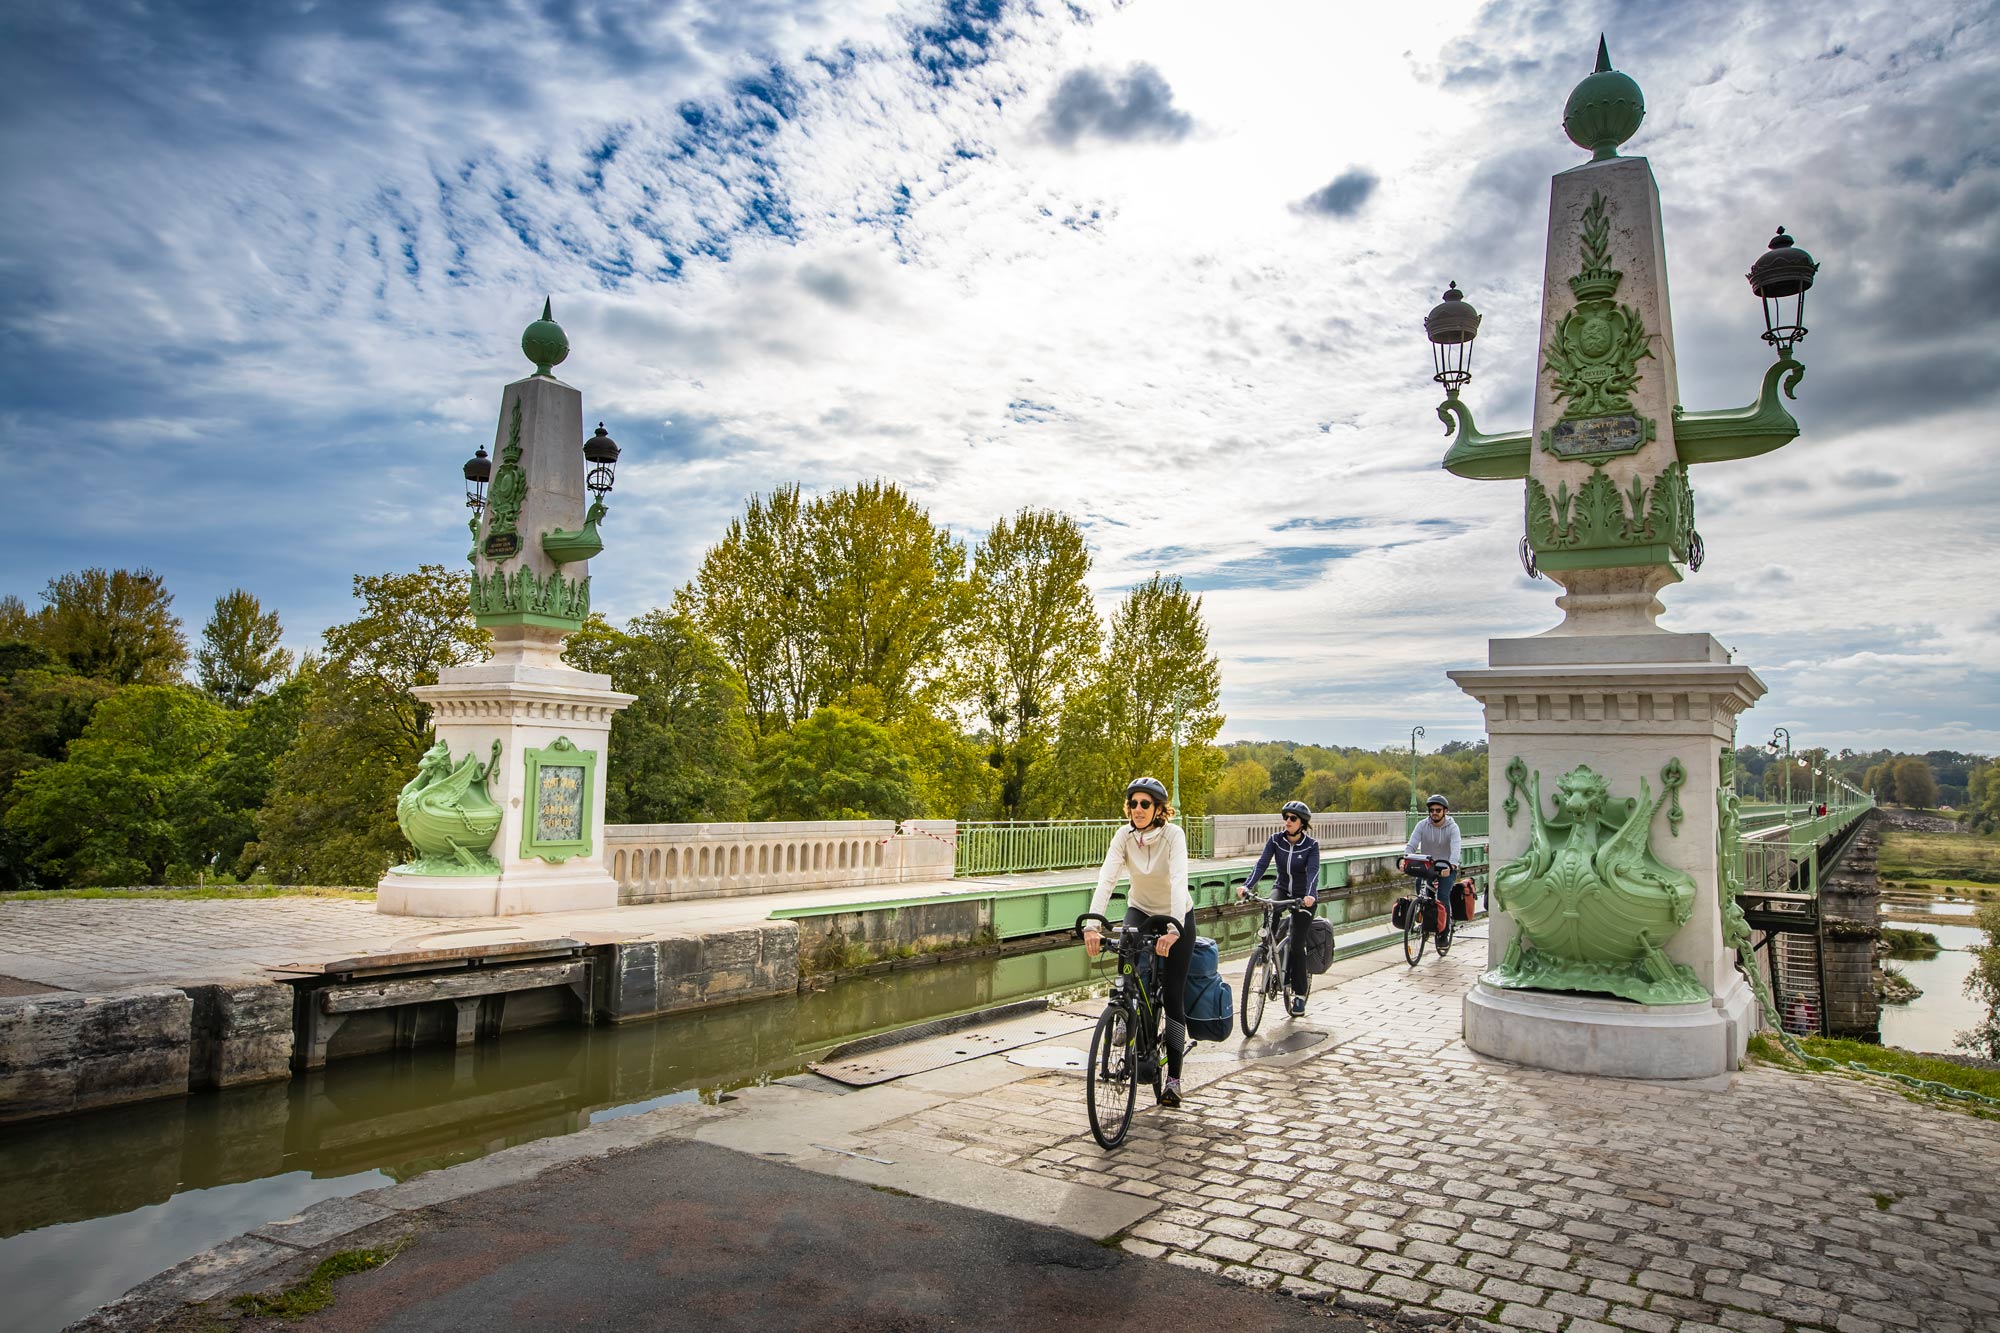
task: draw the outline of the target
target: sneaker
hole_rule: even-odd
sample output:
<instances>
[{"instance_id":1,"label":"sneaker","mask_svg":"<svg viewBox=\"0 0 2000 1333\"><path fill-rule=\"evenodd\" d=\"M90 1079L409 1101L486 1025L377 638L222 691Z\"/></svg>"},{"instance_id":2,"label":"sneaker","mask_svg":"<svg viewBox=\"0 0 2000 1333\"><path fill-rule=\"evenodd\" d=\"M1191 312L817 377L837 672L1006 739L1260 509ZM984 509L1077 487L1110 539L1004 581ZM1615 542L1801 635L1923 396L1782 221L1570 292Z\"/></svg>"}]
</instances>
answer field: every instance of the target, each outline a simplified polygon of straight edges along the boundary
<instances>
[{"instance_id":1,"label":"sneaker","mask_svg":"<svg viewBox=\"0 0 2000 1333\"><path fill-rule=\"evenodd\" d=\"M1290 1003L1290 1016L1295 1017L1304 1017L1306 1010L1306 1000L1302 997L1294 997Z\"/></svg>"},{"instance_id":2,"label":"sneaker","mask_svg":"<svg viewBox=\"0 0 2000 1333\"><path fill-rule=\"evenodd\" d=\"M1159 1104L1169 1108L1174 1108L1181 1105L1181 1080L1177 1078L1168 1078L1165 1083L1159 1098Z\"/></svg>"}]
</instances>

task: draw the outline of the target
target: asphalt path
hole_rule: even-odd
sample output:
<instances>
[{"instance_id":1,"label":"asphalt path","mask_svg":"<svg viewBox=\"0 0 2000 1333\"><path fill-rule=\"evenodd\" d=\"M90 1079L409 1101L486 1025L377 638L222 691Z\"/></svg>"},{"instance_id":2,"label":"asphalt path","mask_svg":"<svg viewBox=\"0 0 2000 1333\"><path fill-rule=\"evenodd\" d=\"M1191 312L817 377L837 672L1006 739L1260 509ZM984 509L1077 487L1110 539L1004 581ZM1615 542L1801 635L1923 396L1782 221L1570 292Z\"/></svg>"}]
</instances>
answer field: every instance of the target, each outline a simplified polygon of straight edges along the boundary
<instances>
[{"instance_id":1,"label":"asphalt path","mask_svg":"<svg viewBox=\"0 0 2000 1333\"><path fill-rule=\"evenodd\" d=\"M465 1330L865 1330L904 1333L946 1329L1125 1330L1313 1328L1318 1333L1352 1333L1393 1326L1134 1255L1067 1232L871 1187L704 1144L676 1140L593 1161L426 1210L421 1234L381 1269L338 1280L332 1306L287 1328L327 1333L461 1333Z\"/></svg>"}]
</instances>

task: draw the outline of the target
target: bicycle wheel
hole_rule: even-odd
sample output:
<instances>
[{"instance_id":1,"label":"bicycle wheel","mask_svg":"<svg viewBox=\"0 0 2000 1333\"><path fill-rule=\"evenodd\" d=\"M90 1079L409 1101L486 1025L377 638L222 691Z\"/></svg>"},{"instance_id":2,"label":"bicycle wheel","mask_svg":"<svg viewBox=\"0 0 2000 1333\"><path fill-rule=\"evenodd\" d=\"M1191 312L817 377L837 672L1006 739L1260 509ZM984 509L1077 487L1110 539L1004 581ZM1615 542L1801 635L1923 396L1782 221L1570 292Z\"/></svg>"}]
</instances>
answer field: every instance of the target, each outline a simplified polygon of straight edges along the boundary
<instances>
[{"instance_id":1,"label":"bicycle wheel","mask_svg":"<svg viewBox=\"0 0 2000 1333\"><path fill-rule=\"evenodd\" d=\"M1259 944L1253 951L1246 967L1240 1004L1240 1016L1243 1034L1246 1038L1254 1035L1263 1015L1266 1002L1271 963L1265 945Z\"/></svg>"},{"instance_id":2,"label":"bicycle wheel","mask_svg":"<svg viewBox=\"0 0 2000 1333\"><path fill-rule=\"evenodd\" d=\"M1421 958L1428 933L1425 918L1429 903L1421 896L1412 900L1403 933L1403 950L1408 964L1414 967Z\"/></svg>"},{"instance_id":3,"label":"bicycle wheel","mask_svg":"<svg viewBox=\"0 0 2000 1333\"><path fill-rule=\"evenodd\" d=\"M1114 1148L1125 1139L1134 1110L1137 1088L1134 1029L1130 1011L1121 1004L1111 1004L1104 1011L1093 1034L1086 1073L1086 1097L1089 1122L1094 1138L1106 1149Z\"/></svg>"}]
</instances>

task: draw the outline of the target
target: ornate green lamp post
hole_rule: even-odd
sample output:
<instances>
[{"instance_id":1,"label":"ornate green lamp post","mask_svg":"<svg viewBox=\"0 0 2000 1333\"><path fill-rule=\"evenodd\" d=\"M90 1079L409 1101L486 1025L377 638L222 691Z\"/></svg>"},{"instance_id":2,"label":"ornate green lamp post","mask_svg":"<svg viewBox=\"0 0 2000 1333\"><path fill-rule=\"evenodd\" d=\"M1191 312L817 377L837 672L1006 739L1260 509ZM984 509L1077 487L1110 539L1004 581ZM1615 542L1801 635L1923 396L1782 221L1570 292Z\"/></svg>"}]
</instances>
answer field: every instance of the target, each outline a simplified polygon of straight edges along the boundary
<instances>
[{"instance_id":1,"label":"ornate green lamp post","mask_svg":"<svg viewBox=\"0 0 2000 1333\"><path fill-rule=\"evenodd\" d=\"M1818 266L1782 233L1748 273L1776 359L1746 408L1688 411L1680 400L1658 186L1646 159L1619 154L1644 121L1645 96L1600 43L1595 66L1563 106L1562 130L1591 157L1552 178L1532 426L1524 431L1482 433L1466 396L1483 320L1454 281L1424 320L1448 443L1442 466L1461 478L1522 483L1524 569L1559 584L1562 622L1538 636L1490 640L1487 668L1448 674L1484 705L1491 751L1488 808L1508 815L1490 834L1495 876L1488 970L1465 1000L1464 1037L1474 1051L1536 1066L1635 1077L1706 1077L1735 1067L1754 1021L1752 990L1737 969L1723 906L1734 893L1733 794L1727 775L1737 719L1765 690L1711 635L1662 630L1658 594L1703 564L1691 468L1768 453L1797 437L1799 426L1783 406L1804 373L1794 351L1804 334L1803 301Z\"/></svg>"},{"instance_id":2,"label":"ornate green lamp post","mask_svg":"<svg viewBox=\"0 0 2000 1333\"><path fill-rule=\"evenodd\" d=\"M1426 734L1424 729L1421 725L1412 727L1410 747L1411 753L1409 789L1409 813L1413 818L1421 815L1423 808L1419 802L1417 779L1417 740Z\"/></svg>"},{"instance_id":3,"label":"ornate green lamp post","mask_svg":"<svg viewBox=\"0 0 2000 1333\"><path fill-rule=\"evenodd\" d=\"M1772 740L1765 745L1766 753L1774 756L1780 753L1780 742L1784 757L1782 765L1783 789L1783 800L1788 812L1791 804L1791 790L1790 786L1792 761L1791 750L1791 734L1787 728L1781 726L1774 729Z\"/></svg>"}]
</instances>

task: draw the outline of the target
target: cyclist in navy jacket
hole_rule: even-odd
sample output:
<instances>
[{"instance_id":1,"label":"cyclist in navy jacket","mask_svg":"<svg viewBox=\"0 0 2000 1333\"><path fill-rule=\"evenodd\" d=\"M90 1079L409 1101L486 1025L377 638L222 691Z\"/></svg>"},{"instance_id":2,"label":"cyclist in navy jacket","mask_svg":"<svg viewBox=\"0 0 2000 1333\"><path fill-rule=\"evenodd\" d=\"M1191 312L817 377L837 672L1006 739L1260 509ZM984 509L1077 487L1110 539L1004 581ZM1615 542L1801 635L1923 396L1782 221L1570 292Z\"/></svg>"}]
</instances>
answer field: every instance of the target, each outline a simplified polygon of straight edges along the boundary
<instances>
[{"instance_id":1,"label":"cyclist in navy jacket","mask_svg":"<svg viewBox=\"0 0 2000 1333\"><path fill-rule=\"evenodd\" d=\"M1273 834L1267 842L1253 870L1238 891L1239 899L1250 895L1269 868L1275 868L1276 876L1272 899L1293 903L1288 971L1288 980L1294 996L1291 1011L1293 1016L1303 1015L1309 986L1306 943L1308 926L1316 912L1320 851L1318 842L1307 832L1312 814L1304 802L1289 801L1280 809L1285 831ZM1272 912L1287 910L1274 906Z\"/></svg>"}]
</instances>

